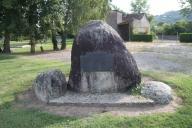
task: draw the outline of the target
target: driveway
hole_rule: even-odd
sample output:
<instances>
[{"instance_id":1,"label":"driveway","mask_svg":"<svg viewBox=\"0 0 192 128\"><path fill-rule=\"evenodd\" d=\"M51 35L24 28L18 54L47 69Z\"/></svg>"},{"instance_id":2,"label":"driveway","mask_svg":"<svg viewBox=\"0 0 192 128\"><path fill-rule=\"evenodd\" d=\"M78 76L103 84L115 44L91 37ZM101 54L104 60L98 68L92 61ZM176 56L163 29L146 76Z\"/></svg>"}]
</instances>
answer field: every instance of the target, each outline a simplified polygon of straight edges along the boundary
<instances>
[{"instance_id":1,"label":"driveway","mask_svg":"<svg viewBox=\"0 0 192 128\"><path fill-rule=\"evenodd\" d=\"M127 44L126 42L126 47L130 50L134 57L137 63L140 70L156 70L174 72L180 72L188 74L192 74L192 44L171 43L138 43L128 42ZM65 62L70 62L71 53L70 49L65 51L53 52L44 54L34 55L34 57L40 58L44 58L54 60L61 60Z\"/></svg>"},{"instance_id":2,"label":"driveway","mask_svg":"<svg viewBox=\"0 0 192 128\"><path fill-rule=\"evenodd\" d=\"M173 72L180 72L188 74L192 74L192 45L190 44L171 43L156 43L155 45L151 46L152 45L147 46L147 44L144 44L141 51L133 52L133 55L137 62L138 66L141 70L159 70ZM135 44L134 47L138 48L137 44L136 46Z\"/></svg>"}]
</instances>

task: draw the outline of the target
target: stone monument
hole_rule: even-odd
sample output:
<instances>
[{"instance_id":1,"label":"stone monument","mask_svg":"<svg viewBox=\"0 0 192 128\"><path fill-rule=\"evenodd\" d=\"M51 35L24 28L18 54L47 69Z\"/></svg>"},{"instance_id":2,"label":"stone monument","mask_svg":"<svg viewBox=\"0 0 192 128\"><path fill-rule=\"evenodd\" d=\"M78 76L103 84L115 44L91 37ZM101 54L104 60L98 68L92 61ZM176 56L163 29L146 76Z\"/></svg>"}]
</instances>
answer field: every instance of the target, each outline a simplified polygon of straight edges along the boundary
<instances>
[{"instance_id":1,"label":"stone monument","mask_svg":"<svg viewBox=\"0 0 192 128\"><path fill-rule=\"evenodd\" d=\"M82 27L81 27L79 32L75 38L72 49L71 62L71 69L68 86L72 90L78 92L97 93L114 92L127 91L128 88L133 87L141 83L141 75L139 71L136 63L132 55L127 49L124 44L124 42L117 32L110 26L103 21L95 20L96 21L91 21L86 24Z\"/></svg>"},{"instance_id":2,"label":"stone monument","mask_svg":"<svg viewBox=\"0 0 192 128\"><path fill-rule=\"evenodd\" d=\"M59 70L49 70L41 73L35 78L33 89L36 96L39 100L47 103L53 105L73 105L77 107L82 105L85 106L98 106L106 108L107 107L133 107L138 106L141 108L142 105L151 107L155 104L169 104L173 99L172 92L171 88L167 85L163 83L154 81L145 82L141 89L141 96L137 96L129 95L126 93L120 93L123 92L128 92L129 88L135 87L140 84L141 80L141 75L138 69L136 62L130 52L126 48L122 39L114 29L103 21L97 21L91 21L84 25L76 36L73 44L71 58L71 69L68 84L67 83L64 74Z\"/></svg>"}]
</instances>

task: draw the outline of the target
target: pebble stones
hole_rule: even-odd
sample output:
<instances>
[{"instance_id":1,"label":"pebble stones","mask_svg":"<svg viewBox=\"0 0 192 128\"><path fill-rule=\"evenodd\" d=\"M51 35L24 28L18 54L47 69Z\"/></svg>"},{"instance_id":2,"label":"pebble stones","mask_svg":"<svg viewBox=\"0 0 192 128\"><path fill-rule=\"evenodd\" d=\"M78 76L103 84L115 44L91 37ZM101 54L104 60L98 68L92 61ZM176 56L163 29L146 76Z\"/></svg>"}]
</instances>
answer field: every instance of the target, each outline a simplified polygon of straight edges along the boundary
<instances>
[{"instance_id":1,"label":"pebble stones","mask_svg":"<svg viewBox=\"0 0 192 128\"><path fill-rule=\"evenodd\" d=\"M67 83L64 75L60 70L56 69L51 69L53 70L50 70L43 72L38 75L34 81L34 82L33 86L36 97L40 100L47 103L49 102L49 100L63 96L65 92L67 89Z\"/></svg>"},{"instance_id":2,"label":"pebble stones","mask_svg":"<svg viewBox=\"0 0 192 128\"><path fill-rule=\"evenodd\" d=\"M147 98L149 98L153 100L154 100L155 103L160 104L167 104L171 102L173 98L172 91L172 89L167 85L161 82L153 81L148 81L150 82L145 82L143 88L141 90L141 95Z\"/></svg>"}]
</instances>

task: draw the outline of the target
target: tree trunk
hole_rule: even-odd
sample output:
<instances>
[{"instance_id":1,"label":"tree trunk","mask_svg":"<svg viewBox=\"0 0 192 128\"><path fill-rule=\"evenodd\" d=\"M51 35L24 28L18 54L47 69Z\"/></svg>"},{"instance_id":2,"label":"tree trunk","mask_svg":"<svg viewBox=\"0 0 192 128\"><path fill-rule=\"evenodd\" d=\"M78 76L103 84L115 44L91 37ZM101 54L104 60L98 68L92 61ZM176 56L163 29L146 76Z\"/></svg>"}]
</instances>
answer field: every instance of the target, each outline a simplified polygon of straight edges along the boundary
<instances>
[{"instance_id":1,"label":"tree trunk","mask_svg":"<svg viewBox=\"0 0 192 128\"><path fill-rule=\"evenodd\" d=\"M35 52L35 43L32 43L31 45L31 49L30 51L33 55Z\"/></svg>"},{"instance_id":2,"label":"tree trunk","mask_svg":"<svg viewBox=\"0 0 192 128\"><path fill-rule=\"evenodd\" d=\"M61 50L67 49L66 48L66 35L63 31L61 34L62 41L61 42Z\"/></svg>"},{"instance_id":3,"label":"tree trunk","mask_svg":"<svg viewBox=\"0 0 192 128\"><path fill-rule=\"evenodd\" d=\"M4 40L3 49L3 53L11 53L10 46L10 34L7 30L4 35Z\"/></svg>"},{"instance_id":4,"label":"tree trunk","mask_svg":"<svg viewBox=\"0 0 192 128\"><path fill-rule=\"evenodd\" d=\"M3 51L1 47L0 48L0 53L4 52Z\"/></svg>"},{"instance_id":5,"label":"tree trunk","mask_svg":"<svg viewBox=\"0 0 192 128\"><path fill-rule=\"evenodd\" d=\"M54 51L58 51L59 50L58 45L58 43L56 38L56 34L53 30L52 33L52 39L53 49Z\"/></svg>"},{"instance_id":6,"label":"tree trunk","mask_svg":"<svg viewBox=\"0 0 192 128\"><path fill-rule=\"evenodd\" d=\"M30 51L33 55L35 52L35 48L36 42L35 38L31 36L30 39L30 43L31 47Z\"/></svg>"}]
</instances>

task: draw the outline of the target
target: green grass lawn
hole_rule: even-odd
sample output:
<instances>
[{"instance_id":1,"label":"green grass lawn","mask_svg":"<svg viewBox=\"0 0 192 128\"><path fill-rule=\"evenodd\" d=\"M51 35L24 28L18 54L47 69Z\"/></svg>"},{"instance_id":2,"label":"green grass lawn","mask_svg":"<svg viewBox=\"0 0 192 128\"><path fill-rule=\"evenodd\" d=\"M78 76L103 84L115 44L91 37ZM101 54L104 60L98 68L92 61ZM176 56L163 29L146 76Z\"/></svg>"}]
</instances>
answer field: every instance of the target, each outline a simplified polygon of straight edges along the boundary
<instances>
[{"instance_id":1,"label":"green grass lawn","mask_svg":"<svg viewBox=\"0 0 192 128\"><path fill-rule=\"evenodd\" d=\"M183 106L174 113L166 113L158 114L146 115L135 117L115 116L108 114L96 115L84 118L75 118L63 117L46 113L44 113L39 110L26 110L15 108L12 103L14 100L15 95L31 87L33 79L34 79L38 72L43 71L50 68L57 68L62 69L63 72L68 75L69 73L70 64L65 64L60 61L54 61L39 59L31 59L30 57L26 57L17 55L0 55L0 128L64 128L69 127L78 128L192 128L192 76L183 74L152 71L143 71L143 75L153 77L154 79L162 81L170 85L174 88L176 92L183 100Z\"/></svg>"},{"instance_id":2,"label":"green grass lawn","mask_svg":"<svg viewBox=\"0 0 192 128\"><path fill-rule=\"evenodd\" d=\"M47 69L54 68L58 68L62 70L67 76L68 74L70 69L70 64L65 64L61 62L57 61L50 61L42 59L37 59L19 56L11 55L0 55L0 105L1 105L7 102L13 101L14 97L15 94L27 88L32 84L32 80L34 79L38 72L40 72Z\"/></svg>"}]
</instances>

